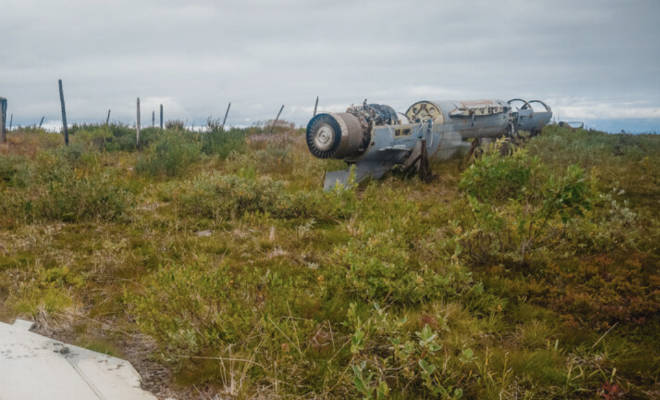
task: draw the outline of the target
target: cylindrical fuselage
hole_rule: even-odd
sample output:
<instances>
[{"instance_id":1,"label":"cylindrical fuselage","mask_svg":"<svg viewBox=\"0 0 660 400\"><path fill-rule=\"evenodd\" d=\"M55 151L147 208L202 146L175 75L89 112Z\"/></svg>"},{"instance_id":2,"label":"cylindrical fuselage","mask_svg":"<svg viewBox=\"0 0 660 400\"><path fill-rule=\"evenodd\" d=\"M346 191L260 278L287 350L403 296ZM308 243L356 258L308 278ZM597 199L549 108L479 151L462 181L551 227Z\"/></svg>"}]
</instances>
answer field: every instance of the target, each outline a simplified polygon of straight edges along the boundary
<instances>
[{"instance_id":1,"label":"cylindrical fuselage","mask_svg":"<svg viewBox=\"0 0 660 400\"><path fill-rule=\"evenodd\" d=\"M403 164L404 168L410 168L426 155L442 159L447 159L461 149L471 145L464 139L495 138L511 135L521 130L528 131L533 134L539 133L542 127L550 121L552 114L550 107L538 100L527 101L514 98L508 102L497 100L451 101L421 101L412 105L404 115L399 115L390 106L366 103L348 108L345 113L321 113L312 118L307 127L306 140L311 153L318 158L339 158L350 164L355 164L355 180L360 181L368 176L379 179L396 164ZM351 169L327 172L324 185L325 190L350 183ZM545 107L545 111L535 111L530 103L539 103ZM523 106L512 111L513 102L524 102Z\"/></svg>"},{"instance_id":2,"label":"cylindrical fuselage","mask_svg":"<svg viewBox=\"0 0 660 400\"><path fill-rule=\"evenodd\" d=\"M320 158L334 158L343 159L348 162L373 161L397 164L403 162L419 139L426 139L428 155L435 155L440 148L445 149L460 147L463 139L472 138L493 138L505 135L509 126L510 108L506 102L499 100L477 100L475 101L423 101L413 104L404 115L407 117L392 121L396 116L389 119L390 124L375 124L370 119L371 114L360 108L357 113L353 107L346 113L320 113L311 120L307 128L307 143L312 154ZM374 115L379 113L373 111L375 106L379 110L387 106L371 105L367 108Z\"/></svg>"},{"instance_id":3,"label":"cylindrical fuselage","mask_svg":"<svg viewBox=\"0 0 660 400\"><path fill-rule=\"evenodd\" d=\"M421 101L414 104L406 111L406 115L411 122L421 122L432 120L435 125L442 125L441 132L459 132L462 138L498 137L506 134L510 115L510 106L502 100L474 100L466 101L447 100L443 101Z\"/></svg>"}]
</instances>

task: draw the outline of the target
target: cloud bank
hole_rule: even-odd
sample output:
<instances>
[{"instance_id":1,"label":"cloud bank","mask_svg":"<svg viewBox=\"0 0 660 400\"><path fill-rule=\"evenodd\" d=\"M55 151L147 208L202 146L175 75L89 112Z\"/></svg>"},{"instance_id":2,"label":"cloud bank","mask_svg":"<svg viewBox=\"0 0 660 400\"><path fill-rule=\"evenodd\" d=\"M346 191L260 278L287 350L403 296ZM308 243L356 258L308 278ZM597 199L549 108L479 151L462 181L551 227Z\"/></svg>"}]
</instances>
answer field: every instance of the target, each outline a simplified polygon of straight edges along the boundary
<instances>
[{"instance_id":1,"label":"cloud bank","mask_svg":"<svg viewBox=\"0 0 660 400\"><path fill-rule=\"evenodd\" d=\"M316 96L320 96L319 109L337 111L364 100L388 104L401 111L419 99L534 98L546 100L563 119L660 118L660 4L656 0L518 1L338 1L326 2L297 0L189 1L167 0L117 1L75 0L53 2L45 0L0 0L0 96L9 98L9 109L14 115L14 125L38 123L42 115L50 122L59 120L58 79L63 79L69 122L97 122L105 119L108 109L112 109L112 120L134 122L136 97L141 97L142 121L151 121L151 113L163 103L166 119L180 119L200 125L210 116L222 118L228 102L233 102L228 123L241 126L274 117L282 104L286 104L282 118L304 125L311 116Z\"/></svg>"}]
</instances>

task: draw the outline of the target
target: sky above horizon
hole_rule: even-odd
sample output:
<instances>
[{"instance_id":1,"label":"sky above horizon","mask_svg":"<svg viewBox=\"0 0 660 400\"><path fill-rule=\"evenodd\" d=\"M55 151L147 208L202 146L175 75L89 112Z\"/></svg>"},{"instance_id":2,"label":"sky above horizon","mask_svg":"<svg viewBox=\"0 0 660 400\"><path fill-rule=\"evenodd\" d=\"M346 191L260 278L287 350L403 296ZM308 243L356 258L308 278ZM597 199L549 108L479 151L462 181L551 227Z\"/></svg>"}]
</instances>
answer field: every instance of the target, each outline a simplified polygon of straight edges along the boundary
<instances>
[{"instance_id":1,"label":"sky above horizon","mask_svg":"<svg viewBox=\"0 0 660 400\"><path fill-rule=\"evenodd\" d=\"M58 79L63 79L68 122L102 122L111 108L111 121L134 122L136 97L141 98L142 124L151 124L151 116L163 103L166 119L180 119L199 126L210 116L221 119L229 102L233 102L227 124L244 125L273 118L284 103L282 118L304 126L312 115L315 98L319 96L319 110L337 112L363 100L390 105L403 113L411 103L426 99L526 98L544 100L552 107L557 119L590 121L609 120L660 120L660 0L512 1L442 1L336 0L327 2L298 0L189 1L171 0L114 1L82 0L58 1L36 0L0 0L0 96L7 98L14 126L36 124L44 115L47 124L60 124Z\"/></svg>"}]
</instances>

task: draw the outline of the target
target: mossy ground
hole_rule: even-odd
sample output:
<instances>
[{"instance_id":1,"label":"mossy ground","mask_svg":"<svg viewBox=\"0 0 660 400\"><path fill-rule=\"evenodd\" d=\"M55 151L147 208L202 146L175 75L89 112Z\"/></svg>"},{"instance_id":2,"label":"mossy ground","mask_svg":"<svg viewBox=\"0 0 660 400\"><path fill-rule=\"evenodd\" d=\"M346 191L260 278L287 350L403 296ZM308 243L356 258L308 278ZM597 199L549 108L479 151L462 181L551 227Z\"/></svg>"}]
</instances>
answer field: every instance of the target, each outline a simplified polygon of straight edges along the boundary
<instances>
[{"instance_id":1,"label":"mossy ground","mask_svg":"<svg viewBox=\"0 0 660 400\"><path fill-rule=\"evenodd\" d=\"M133 147L131 129L124 126L77 126L69 149L61 147L59 135L33 130L12 132L0 158L0 319L27 318L36 321L40 331L101 352L130 359L157 393L201 398L356 398L614 398L623 392L627 398L651 399L660 396L660 248L660 138L653 135L612 135L584 130L573 132L552 125L506 157L492 150L476 161L459 158L431 166L437 178L429 183L397 172L354 189L321 192L323 172L344 167L341 162L316 160L307 151L301 131L286 126L267 136L257 128L224 132L210 122L208 133L146 131L140 152Z\"/></svg>"}]
</instances>

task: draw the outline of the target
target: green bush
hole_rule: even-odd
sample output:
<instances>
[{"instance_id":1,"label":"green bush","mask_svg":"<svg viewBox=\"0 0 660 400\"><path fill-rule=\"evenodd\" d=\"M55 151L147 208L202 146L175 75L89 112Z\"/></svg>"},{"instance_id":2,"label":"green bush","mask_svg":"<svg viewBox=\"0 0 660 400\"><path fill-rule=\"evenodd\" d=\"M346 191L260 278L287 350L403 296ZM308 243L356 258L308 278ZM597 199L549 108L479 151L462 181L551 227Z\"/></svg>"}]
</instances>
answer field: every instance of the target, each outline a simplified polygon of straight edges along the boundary
<instances>
[{"instance_id":1,"label":"green bush","mask_svg":"<svg viewBox=\"0 0 660 400\"><path fill-rule=\"evenodd\" d=\"M119 184L108 174L101 174L92 176L78 177L74 175L67 177L60 177L47 183L42 186L20 190L6 190L0 200L0 210L6 215L10 216L9 226L18 221L30 222L43 221L78 222L89 221L113 221L122 219L126 216L133 203L133 195L126 188Z\"/></svg>"},{"instance_id":2,"label":"green bush","mask_svg":"<svg viewBox=\"0 0 660 400\"><path fill-rule=\"evenodd\" d=\"M98 171L98 153L84 148L79 144L73 144L67 147L61 147L39 152L34 162L22 164L11 161L20 161L20 157L13 157L9 160L14 166L5 176L11 176L9 184L0 197L0 210L8 216L6 223L10 226L18 222L56 221L69 222L94 221L111 221L118 220L126 216L128 210L133 203L133 195L127 188L125 182L116 178L114 169ZM0 166L8 162L3 160Z\"/></svg>"},{"instance_id":3,"label":"green bush","mask_svg":"<svg viewBox=\"0 0 660 400\"><path fill-rule=\"evenodd\" d=\"M23 156L13 155L8 155L6 156L0 156L0 185L5 184L9 186L14 186L18 183L17 178L19 178L20 172L26 168L27 168L27 158Z\"/></svg>"},{"instance_id":4,"label":"green bush","mask_svg":"<svg viewBox=\"0 0 660 400\"><path fill-rule=\"evenodd\" d=\"M410 253L411 244L405 240L405 236L394 230L376 231L367 224L355 227L355 232L348 245L336 249L332 258L333 279L329 293L333 296L339 293L368 302L404 305L415 304L435 299L448 299L468 288L471 280L465 267L438 259L428 264L415 260Z\"/></svg>"},{"instance_id":5,"label":"green bush","mask_svg":"<svg viewBox=\"0 0 660 400\"><path fill-rule=\"evenodd\" d=\"M530 157L524 149L514 149L509 156L503 157L498 150L498 145L486 152L475 163L462 174L459 186L464 192L482 202L500 202L511 198L518 199L536 195L531 190L537 189L530 180L539 173L539 157Z\"/></svg>"},{"instance_id":6,"label":"green bush","mask_svg":"<svg viewBox=\"0 0 660 400\"><path fill-rule=\"evenodd\" d=\"M185 131L185 122L181 120L169 120L165 122L165 129L168 130L173 131L177 131L181 132Z\"/></svg>"},{"instance_id":7,"label":"green bush","mask_svg":"<svg viewBox=\"0 0 660 400\"><path fill-rule=\"evenodd\" d=\"M176 195L176 200L182 214L190 216L203 217L213 219L228 219L232 217L240 217L247 213L262 213L278 218L296 218L301 217L330 218L344 218L351 215L355 208L355 195L353 191L323 192L319 190L310 192L300 191L290 194L287 190L286 183L281 181L275 181L267 177L257 179L234 175L210 174L203 174L192 181L170 188L170 196Z\"/></svg>"},{"instance_id":8,"label":"green bush","mask_svg":"<svg viewBox=\"0 0 660 400\"><path fill-rule=\"evenodd\" d=\"M136 128L122 123L115 123L107 125L104 124L74 124L69 131L71 143L76 144L87 148L110 152L117 151L125 151L132 152L137 150L137 133ZM161 133L159 128L146 127L142 127L140 131L140 146L144 148L148 147Z\"/></svg>"},{"instance_id":9,"label":"green bush","mask_svg":"<svg viewBox=\"0 0 660 400\"><path fill-rule=\"evenodd\" d=\"M198 354L211 348L220 348L226 343L236 342L254 325L253 314L248 307L250 293L241 291L234 283L231 272L225 264L211 268L205 263L161 266L145 285L145 290L139 295L127 294L126 302L132 305L132 311L141 329L156 339L165 351L167 361L180 363L185 357Z\"/></svg>"},{"instance_id":10,"label":"green bush","mask_svg":"<svg viewBox=\"0 0 660 400\"><path fill-rule=\"evenodd\" d=\"M349 297L382 304L391 303L400 305L415 304L434 299L447 299L469 288L471 281L468 271L457 261L455 243L450 237L440 242L428 243L434 227L427 224L421 219L421 211L419 205L405 198L405 194L371 185L367 190L358 208L357 218L363 222L352 224L350 228L351 238L348 244L338 246L332 253L330 267L333 272L333 279L330 283L332 296L342 292ZM387 202L387 213L377 206ZM432 251L426 251L426 246L433 247Z\"/></svg>"},{"instance_id":11,"label":"green bush","mask_svg":"<svg viewBox=\"0 0 660 400\"><path fill-rule=\"evenodd\" d=\"M32 201L24 203L26 213L33 213L35 219L42 219L66 222L95 221L101 220L106 221L117 220L125 216L132 203L132 195L126 188L119 186L107 173L99 176L90 176L79 179L74 178L61 182L53 182Z\"/></svg>"},{"instance_id":12,"label":"green bush","mask_svg":"<svg viewBox=\"0 0 660 400\"><path fill-rule=\"evenodd\" d=\"M246 134L245 130L232 129L227 131L218 126L214 126L211 130L200 134L202 145L201 150L204 154L211 155L216 155L221 159L226 159L232 152L237 153L243 153L247 150Z\"/></svg>"},{"instance_id":13,"label":"green bush","mask_svg":"<svg viewBox=\"0 0 660 400\"><path fill-rule=\"evenodd\" d=\"M534 139L526 146L530 155L537 156L551 169L561 169L570 164L578 164L594 178L598 180L598 188L604 192L608 192L613 188L624 190L626 199L634 206L642 206L652 213L657 207L656 197L660 196L660 163L657 158L660 153L660 135L639 135L607 134L602 132L581 130L576 132L553 125L544 128L544 134Z\"/></svg>"},{"instance_id":14,"label":"green bush","mask_svg":"<svg viewBox=\"0 0 660 400\"><path fill-rule=\"evenodd\" d=\"M135 171L139 174L155 177L173 176L177 176L183 173L187 167L199 160L201 155L201 146L197 136L189 135L176 132L165 132L154 141L145 152L139 156L136 164Z\"/></svg>"},{"instance_id":15,"label":"green bush","mask_svg":"<svg viewBox=\"0 0 660 400\"><path fill-rule=\"evenodd\" d=\"M566 233L569 222L574 226L592 209L594 203L598 201L598 193L587 183L584 171L576 165L571 165L563 171L552 171L535 157L531 157L523 150L514 150L512 156L502 156L497 149L493 149L463 173L459 186L465 195L465 208L457 209L461 225L467 230L463 234L463 243L473 261L482 262L493 258L497 261L524 265L530 253L550 251L562 252L574 248Z\"/></svg>"}]
</instances>

